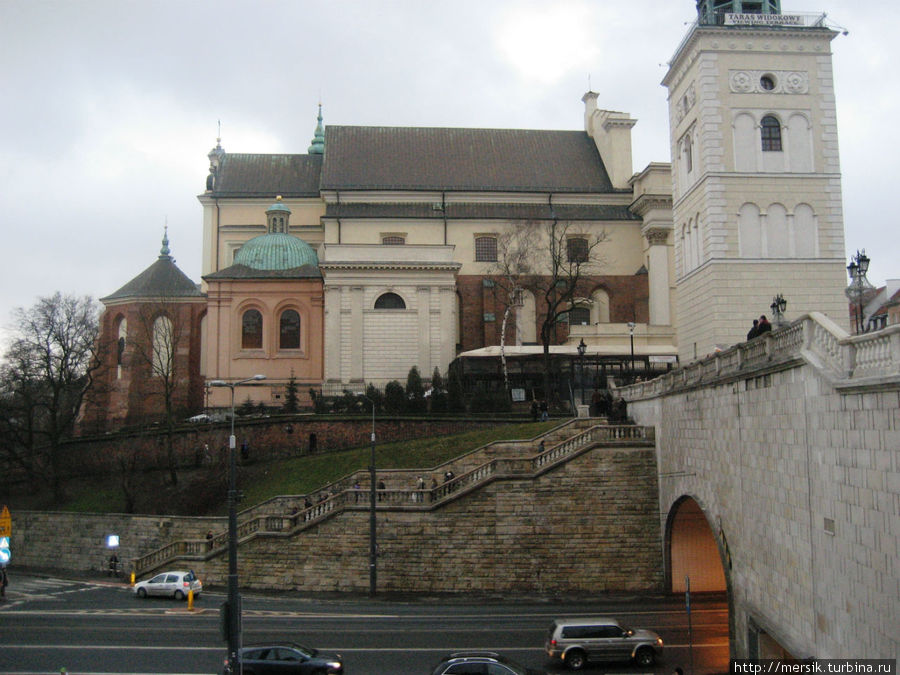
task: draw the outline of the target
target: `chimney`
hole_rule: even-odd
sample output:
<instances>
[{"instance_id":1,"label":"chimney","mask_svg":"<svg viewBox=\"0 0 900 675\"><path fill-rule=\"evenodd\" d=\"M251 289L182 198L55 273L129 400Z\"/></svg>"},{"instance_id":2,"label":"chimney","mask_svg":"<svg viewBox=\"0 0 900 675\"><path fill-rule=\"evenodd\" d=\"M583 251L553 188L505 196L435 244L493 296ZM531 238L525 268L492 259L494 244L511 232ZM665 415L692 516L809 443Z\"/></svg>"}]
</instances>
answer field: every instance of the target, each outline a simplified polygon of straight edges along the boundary
<instances>
[{"instance_id":1,"label":"chimney","mask_svg":"<svg viewBox=\"0 0 900 675\"><path fill-rule=\"evenodd\" d=\"M633 174L632 159L631 128L638 122L627 113L597 109L598 93L588 92L581 98L585 105L585 131L594 141L614 188L629 189L629 181Z\"/></svg>"}]
</instances>

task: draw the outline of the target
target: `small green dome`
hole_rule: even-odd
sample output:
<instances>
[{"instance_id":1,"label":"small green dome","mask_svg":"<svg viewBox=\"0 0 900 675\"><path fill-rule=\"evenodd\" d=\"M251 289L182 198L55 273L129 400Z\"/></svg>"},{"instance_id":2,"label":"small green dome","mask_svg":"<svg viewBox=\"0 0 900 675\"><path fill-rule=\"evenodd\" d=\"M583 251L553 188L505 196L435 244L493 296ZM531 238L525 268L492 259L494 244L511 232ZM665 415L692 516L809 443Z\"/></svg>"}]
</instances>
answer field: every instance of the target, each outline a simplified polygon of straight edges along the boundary
<instances>
[{"instance_id":1,"label":"small green dome","mask_svg":"<svg viewBox=\"0 0 900 675\"><path fill-rule=\"evenodd\" d=\"M318 266L318 259L314 250L302 240L294 236L281 233L270 233L253 238L244 244L235 256L234 263L242 265L258 270L287 270L307 265Z\"/></svg>"},{"instance_id":2,"label":"small green dome","mask_svg":"<svg viewBox=\"0 0 900 675\"><path fill-rule=\"evenodd\" d=\"M266 213L279 212L290 214L292 213L288 206L284 204L280 195L276 197L276 201L267 209Z\"/></svg>"}]
</instances>

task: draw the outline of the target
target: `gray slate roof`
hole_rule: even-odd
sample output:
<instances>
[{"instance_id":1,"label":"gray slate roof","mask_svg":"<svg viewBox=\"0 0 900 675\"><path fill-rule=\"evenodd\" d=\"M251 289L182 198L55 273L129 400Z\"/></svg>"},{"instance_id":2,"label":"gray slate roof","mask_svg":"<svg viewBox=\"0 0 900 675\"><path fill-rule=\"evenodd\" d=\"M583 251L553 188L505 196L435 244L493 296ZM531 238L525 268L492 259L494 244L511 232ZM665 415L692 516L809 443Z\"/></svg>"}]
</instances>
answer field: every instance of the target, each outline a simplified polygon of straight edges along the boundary
<instances>
[{"instance_id":1,"label":"gray slate roof","mask_svg":"<svg viewBox=\"0 0 900 675\"><path fill-rule=\"evenodd\" d=\"M214 195L224 197L255 197L259 196L272 197L279 195L286 197L314 197L319 195L319 186L322 161L322 155L262 154L225 154L222 158L216 183Z\"/></svg>"},{"instance_id":2,"label":"gray slate roof","mask_svg":"<svg viewBox=\"0 0 900 675\"><path fill-rule=\"evenodd\" d=\"M326 207L325 218L387 218L398 219L407 218L419 220L426 219L454 219L551 220L555 218L568 221L600 221L639 220L627 206L611 205L554 205L551 211L550 205L522 204L497 204L451 203L446 204L443 209L436 209L432 204L416 203L329 203Z\"/></svg>"},{"instance_id":3,"label":"gray slate roof","mask_svg":"<svg viewBox=\"0 0 900 675\"><path fill-rule=\"evenodd\" d=\"M394 190L399 189L505 191L614 192L594 142L582 131L553 131L497 129L329 126L326 130L325 155L321 184L322 189Z\"/></svg>"},{"instance_id":4,"label":"gray slate roof","mask_svg":"<svg viewBox=\"0 0 900 675\"><path fill-rule=\"evenodd\" d=\"M167 299L204 298L205 294L200 291L197 285L178 268L170 256L162 255L156 261L137 276L112 294L99 300L104 303L134 299L160 298Z\"/></svg>"},{"instance_id":5,"label":"gray slate roof","mask_svg":"<svg viewBox=\"0 0 900 675\"><path fill-rule=\"evenodd\" d=\"M592 138L582 131L344 126L327 126L324 155L262 154L224 154L219 170L213 195L223 197L249 197L282 195L286 197L313 197L323 190L408 190L609 193L615 192Z\"/></svg>"}]
</instances>

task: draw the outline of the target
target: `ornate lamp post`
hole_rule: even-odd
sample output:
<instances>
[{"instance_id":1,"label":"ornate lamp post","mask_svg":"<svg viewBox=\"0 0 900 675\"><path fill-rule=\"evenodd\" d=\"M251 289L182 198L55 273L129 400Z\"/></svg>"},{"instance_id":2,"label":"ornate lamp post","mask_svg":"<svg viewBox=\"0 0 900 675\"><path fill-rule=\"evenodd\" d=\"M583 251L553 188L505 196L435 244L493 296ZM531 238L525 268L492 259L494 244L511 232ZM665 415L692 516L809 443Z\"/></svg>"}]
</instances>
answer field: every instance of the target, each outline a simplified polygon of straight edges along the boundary
<instances>
[{"instance_id":1,"label":"ornate lamp post","mask_svg":"<svg viewBox=\"0 0 900 675\"><path fill-rule=\"evenodd\" d=\"M783 318L787 303L783 296L779 293L775 297L770 307L776 327L781 327L785 323Z\"/></svg>"},{"instance_id":2,"label":"ornate lamp post","mask_svg":"<svg viewBox=\"0 0 900 675\"><path fill-rule=\"evenodd\" d=\"M863 306L863 299L867 291L873 287L866 277L870 261L864 250L857 251L847 268L851 283L845 290L845 295L855 304L854 309L856 332L858 334L863 333L864 323L862 314Z\"/></svg>"},{"instance_id":3,"label":"ornate lamp post","mask_svg":"<svg viewBox=\"0 0 900 675\"><path fill-rule=\"evenodd\" d=\"M629 383L634 383L635 379L634 356L634 331L636 326L635 322L628 322L628 326L630 334L630 343L631 359L630 374Z\"/></svg>"},{"instance_id":4,"label":"ornate lamp post","mask_svg":"<svg viewBox=\"0 0 900 675\"><path fill-rule=\"evenodd\" d=\"M250 378L230 383L219 379L208 382L208 387L228 387L231 391L231 431L229 441L229 484L227 496L228 506L228 560L229 572L228 577L227 624L227 638L228 660L233 672L238 675L243 671L239 658L241 643L241 618L240 597L238 587L237 560L237 525L236 508L238 500L238 493L236 487L236 440L234 430L235 404L235 388L240 385L265 379L265 375L257 374Z\"/></svg>"},{"instance_id":5,"label":"ornate lamp post","mask_svg":"<svg viewBox=\"0 0 900 675\"><path fill-rule=\"evenodd\" d=\"M580 380L581 394L581 400L582 406L584 403L584 357L587 347L582 337L577 348L578 353L580 358L580 364L581 376Z\"/></svg>"}]
</instances>

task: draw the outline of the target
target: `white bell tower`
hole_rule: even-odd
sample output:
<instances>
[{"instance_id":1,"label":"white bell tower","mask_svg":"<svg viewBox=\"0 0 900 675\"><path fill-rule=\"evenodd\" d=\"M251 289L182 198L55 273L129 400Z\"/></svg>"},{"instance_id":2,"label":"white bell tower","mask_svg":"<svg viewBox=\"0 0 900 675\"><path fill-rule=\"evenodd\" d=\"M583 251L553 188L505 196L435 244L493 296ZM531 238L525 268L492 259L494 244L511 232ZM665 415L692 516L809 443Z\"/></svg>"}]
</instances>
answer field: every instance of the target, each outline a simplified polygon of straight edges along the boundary
<instances>
[{"instance_id":1,"label":"white bell tower","mask_svg":"<svg viewBox=\"0 0 900 675\"><path fill-rule=\"evenodd\" d=\"M669 93L679 357L685 363L744 340L754 318L763 314L772 319L769 307L777 293L787 300L786 321L810 311L823 311L841 326L848 326L841 184L830 42L838 34L824 25L824 15L782 14L778 0L697 0L698 19L674 54L663 82Z\"/></svg>"}]
</instances>

